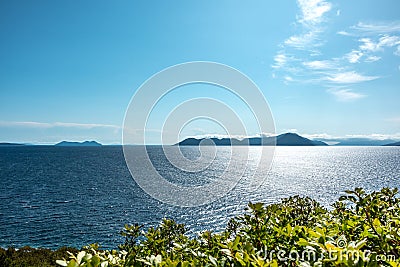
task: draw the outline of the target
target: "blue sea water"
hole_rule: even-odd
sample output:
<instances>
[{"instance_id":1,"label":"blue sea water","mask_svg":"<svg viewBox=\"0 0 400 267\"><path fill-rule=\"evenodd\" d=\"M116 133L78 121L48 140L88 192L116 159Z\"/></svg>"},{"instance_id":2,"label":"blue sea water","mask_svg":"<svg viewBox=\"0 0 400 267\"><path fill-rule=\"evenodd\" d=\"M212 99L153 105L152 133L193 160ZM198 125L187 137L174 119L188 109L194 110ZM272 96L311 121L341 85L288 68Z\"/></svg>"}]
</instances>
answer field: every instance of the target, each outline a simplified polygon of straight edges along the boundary
<instances>
[{"instance_id":1,"label":"blue sea water","mask_svg":"<svg viewBox=\"0 0 400 267\"><path fill-rule=\"evenodd\" d=\"M25 246L56 248L64 245L78 247L97 242L105 248L113 248L123 240L118 234L126 223L139 223L148 226L158 224L163 217L173 218L189 227L192 234L205 229L219 230L224 228L229 218L242 213L249 201L276 202L281 198L297 194L310 196L328 207L344 190L360 187L370 190L377 190L383 187L400 187L400 147L277 147L272 167L262 166L260 173L266 180L257 191L249 191L245 185L240 183L227 195L209 204L193 208L174 207L160 202L147 195L133 180L125 163L121 146L84 147L24 146L22 147L0 147L0 247L18 247ZM211 165L207 170L197 174L189 174L168 165L160 147L155 146L148 149L154 165L163 175L176 179L177 183L194 184L207 182L220 174L223 169L227 147L218 147L217 159L219 163ZM193 147L185 147L185 155L197 157L198 149ZM259 147L250 147L252 154L259 154Z\"/></svg>"}]
</instances>

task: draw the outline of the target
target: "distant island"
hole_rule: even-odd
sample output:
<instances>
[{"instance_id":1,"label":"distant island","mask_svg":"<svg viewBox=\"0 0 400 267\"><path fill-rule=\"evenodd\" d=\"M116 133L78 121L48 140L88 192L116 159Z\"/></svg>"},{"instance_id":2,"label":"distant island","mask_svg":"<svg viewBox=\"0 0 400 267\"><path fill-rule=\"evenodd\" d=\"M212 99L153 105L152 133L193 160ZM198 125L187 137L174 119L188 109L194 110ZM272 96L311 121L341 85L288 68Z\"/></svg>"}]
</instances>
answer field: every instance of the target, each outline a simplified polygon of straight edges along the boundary
<instances>
[{"instance_id":1,"label":"distant island","mask_svg":"<svg viewBox=\"0 0 400 267\"><path fill-rule=\"evenodd\" d=\"M386 144L383 146L400 146L400 142L397 142L393 143Z\"/></svg>"},{"instance_id":2,"label":"distant island","mask_svg":"<svg viewBox=\"0 0 400 267\"><path fill-rule=\"evenodd\" d=\"M77 146L91 146L89 147L97 146L101 146L103 145L95 141L91 141L77 142L63 141L56 144L54 145L57 146L62 146L66 147Z\"/></svg>"},{"instance_id":3,"label":"distant island","mask_svg":"<svg viewBox=\"0 0 400 267\"><path fill-rule=\"evenodd\" d=\"M256 137L240 139L230 138L202 138L198 139L194 138L188 138L176 144L180 146L198 146L203 141L202 145L212 145L212 143L206 141L213 141L216 146L229 146L233 145L238 146L270 146L274 145L281 146L328 146L327 144L321 141L316 141L308 139L299 135L295 133L285 133L280 135L272 137Z\"/></svg>"},{"instance_id":4,"label":"distant island","mask_svg":"<svg viewBox=\"0 0 400 267\"><path fill-rule=\"evenodd\" d=\"M1 144L0 142L0 146L23 146L26 144L16 143L10 143L2 142Z\"/></svg>"},{"instance_id":5,"label":"distant island","mask_svg":"<svg viewBox=\"0 0 400 267\"><path fill-rule=\"evenodd\" d=\"M387 144L395 142L394 140L388 139L379 140L381 139L360 138L341 138L343 139L331 140L329 141L334 141L338 142L334 145L337 146L380 146L387 145Z\"/></svg>"}]
</instances>

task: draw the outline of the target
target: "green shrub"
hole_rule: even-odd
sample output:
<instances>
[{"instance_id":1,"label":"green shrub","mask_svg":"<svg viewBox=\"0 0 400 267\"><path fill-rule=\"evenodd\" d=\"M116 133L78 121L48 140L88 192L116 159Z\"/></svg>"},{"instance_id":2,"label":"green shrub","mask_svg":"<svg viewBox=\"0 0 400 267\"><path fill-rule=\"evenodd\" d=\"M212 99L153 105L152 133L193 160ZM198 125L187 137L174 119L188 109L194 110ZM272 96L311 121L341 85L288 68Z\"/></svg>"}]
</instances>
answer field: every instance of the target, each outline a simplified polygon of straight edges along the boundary
<instances>
[{"instance_id":1,"label":"green shrub","mask_svg":"<svg viewBox=\"0 0 400 267\"><path fill-rule=\"evenodd\" d=\"M140 225L126 225L122 234L126 239L124 244L120 245L118 250L102 251L92 247L73 255L70 259L57 261L62 266L231 266L400 266L400 203L397 189L385 188L378 192L367 193L359 187L352 191L346 191L346 195L340 197L331 210L327 210L317 202L307 197L294 196L283 200L277 204L265 205L261 203L249 203L246 213L229 221L225 231L218 233L206 231L195 238L188 238L184 225L166 219L157 227L143 231Z\"/></svg>"},{"instance_id":2,"label":"green shrub","mask_svg":"<svg viewBox=\"0 0 400 267\"><path fill-rule=\"evenodd\" d=\"M28 247L17 250L10 248L8 250L0 249L0 266L53 266L56 261L59 266L75 267L80 266L94 267L101 266L262 266L400 266L400 202L397 189L384 188L377 192L368 193L358 187L353 191L348 191L328 210L310 198L296 196L284 199L280 203L268 205L260 203L249 203L247 210L244 214L230 220L225 230L219 233L205 231L194 238L188 237L186 226L165 218L158 226L145 230L139 225L126 225L121 234L126 241L114 250L100 250L97 244L90 245L81 250L62 248L56 251L44 249L33 249Z\"/></svg>"},{"instance_id":3,"label":"green shrub","mask_svg":"<svg viewBox=\"0 0 400 267\"><path fill-rule=\"evenodd\" d=\"M50 266L56 266L56 260L62 258L70 256L67 252L74 253L78 253L79 249L63 247L57 250L53 251L49 249L39 248L37 249L26 246L18 249L12 248L4 249L0 247L0 266L5 267L21 267L41 266L45 267Z\"/></svg>"}]
</instances>

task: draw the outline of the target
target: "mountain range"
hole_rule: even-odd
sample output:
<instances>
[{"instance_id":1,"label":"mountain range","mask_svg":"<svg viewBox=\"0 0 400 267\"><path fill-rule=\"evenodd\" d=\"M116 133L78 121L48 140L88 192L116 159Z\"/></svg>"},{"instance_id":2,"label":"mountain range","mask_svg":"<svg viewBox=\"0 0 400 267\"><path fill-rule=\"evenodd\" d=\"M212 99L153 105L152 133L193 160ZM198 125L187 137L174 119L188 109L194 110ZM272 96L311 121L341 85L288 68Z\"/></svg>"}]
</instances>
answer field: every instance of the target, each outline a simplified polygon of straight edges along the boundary
<instances>
[{"instance_id":1,"label":"mountain range","mask_svg":"<svg viewBox=\"0 0 400 267\"><path fill-rule=\"evenodd\" d=\"M396 143L385 144L384 146L400 146L400 142L394 142Z\"/></svg>"},{"instance_id":2,"label":"mountain range","mask_svg":"<svg viewBox=\"0 0 400 267\"><path fill-rule=\"evenodd\" d=\"M381 139L360 138L339 138L337 139L319 139L322 141L327 143L331 145L340 146L381 146L393 143L397 142L396 141L391 139L385 139L381 140Z\"/></svg>"},{"instance_id":3,"label":"mountain range","mask_svg":"<svg viewBox=\"0 0 400 267\"><path fill-rule=\"evenodd\" d=\"M217 146L229 146L233 145L244 146L250 145L251 146L269 146L273 145L282 146L327 146L327 144L321 141L316 141L308 139L299 135L295 133L286 133L273 137L254 137L241 139L231 138L203 138L199 139L193 138L188 138L176 144L180 146L192 146L205 145L213 145L213 143Z\"/></svg>"},{"instance_id":4,"label":"mountain range","mask_svg":"<svg viewBox=\"0 0 400 267\"><path fill-rule=\"evenodd\" d=\"M23 146L26 144L16 143L10 143L2 142L1 144L0 142L0 146Z\"/></svg>"},{"instance_id":5,"label":"mountain range","mask_svg":"<svg viewBox=\"0 0 400 267\"><path fill-rule=\"evenodd\" d=\"M57 146L69 146L67 147L76 146L101 146L103 145L95 141L91 141L77 142L63 141L56 144L54 145Z\"/></svg>"}]
</instances>

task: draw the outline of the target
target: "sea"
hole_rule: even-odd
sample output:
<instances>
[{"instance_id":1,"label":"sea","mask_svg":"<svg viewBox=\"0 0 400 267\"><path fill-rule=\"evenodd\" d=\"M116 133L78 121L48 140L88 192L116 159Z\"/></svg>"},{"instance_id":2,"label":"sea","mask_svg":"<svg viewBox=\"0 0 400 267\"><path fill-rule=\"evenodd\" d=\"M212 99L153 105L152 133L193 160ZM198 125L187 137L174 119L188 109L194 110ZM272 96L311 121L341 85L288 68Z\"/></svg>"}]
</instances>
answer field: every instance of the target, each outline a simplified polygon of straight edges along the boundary
<instances>
[{"instance_id":1,"label":"sea","mask_svg":"<svg viewBox=\"0 0 400 267\"><path fill-rule=\"evenodd\" d=\"M384 187L400 187L400 147L276 147L272 165L261 166L258 176L262 178L262 184L255 190L251 190L240 180L230 192L210 203L195 207L180 207L164 203L150 196L135 182L126 164L122 146L84 147L27 146L0 147L0 247L20 247L24 246L41 247L56 249L62 246L80 247L96 242L104 249L114 248L124 240L119 234L125 224L143 224L144 228L158 225L163 218L171 218L187 226L189 235L195 235L204 230L220 231L224 229L229 219L243 213L249 202L275 203L286 197L295 195L308 196L318 201L327 208L342 195L344 190L361 187L369 191L378 190ZM162 175L172 177L173 182L194 185L203 184L219 177L229 159L228 147L217 147L216 159L218 163L209 165L207 169L197 174L171 167L160 146L148 147L149 154L155 167ZM185 156L196 158L199 152L198 147L184 147ZM260 153L260 147L250 147L250 153L255 154ZM248 168L260 168L257 163ZM240 175L236 172L230 175Z\"/></svg>"}]
</instances>

